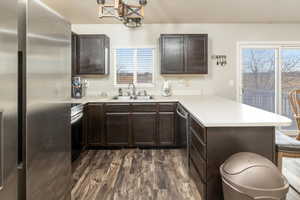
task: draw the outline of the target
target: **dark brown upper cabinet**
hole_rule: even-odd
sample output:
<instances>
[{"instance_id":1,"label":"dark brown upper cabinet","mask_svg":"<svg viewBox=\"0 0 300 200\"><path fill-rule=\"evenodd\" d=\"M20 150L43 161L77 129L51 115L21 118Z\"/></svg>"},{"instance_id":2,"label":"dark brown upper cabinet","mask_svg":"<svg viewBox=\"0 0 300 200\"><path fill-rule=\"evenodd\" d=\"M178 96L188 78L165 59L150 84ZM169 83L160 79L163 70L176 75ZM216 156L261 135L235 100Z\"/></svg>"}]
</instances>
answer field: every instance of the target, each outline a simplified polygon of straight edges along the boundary
<instances>
[{"instance_id":1,"label":"dark brown upper cabinet","mask_svg":"<svg viewBox=\"0 0 300 200\"><path fill-rule=\"evenodd\" d=\"M73 42L73 48L77 50L72 52L76 54L76 61L73 65L73 75L109 75L110 47L110 39L105 35L75 35L72 37L76 37Z\"/></svg>"},{"instance_id":2,"label":"dark brown upper cabinet","mask_svg":"<svg viewBox=\"0 0 300 200\"><path fill-rule=\"evenodd\" d=\"M163 34L160 38L161 62L161 74L208 74L208 69L208 35L206 34Z\"/></svg>"},{"instance_id":3,"label":"dark brown upper cabinet","mask_svg":"<svg viewBox=\"0 0 300 200\"><path fill-rule=\"evenodd\" d=\"M179 74L183 72L184 72L184 36L180 35L162 35L160 40L161 50L161 73L164 74Z\"/></svg>"},{"instance_id":4,"label":"dark brown upper cabinet","mask_svg":"<svg viewBox=\"0 0 300 200\"><path fill-rule=\"evenodd\" d=\"M207 54L208 50L207 43L207 35L186 35L185 38L185 72L191 74L207 74L208 72L208 63Z\"/></svg>"}]
</instances>

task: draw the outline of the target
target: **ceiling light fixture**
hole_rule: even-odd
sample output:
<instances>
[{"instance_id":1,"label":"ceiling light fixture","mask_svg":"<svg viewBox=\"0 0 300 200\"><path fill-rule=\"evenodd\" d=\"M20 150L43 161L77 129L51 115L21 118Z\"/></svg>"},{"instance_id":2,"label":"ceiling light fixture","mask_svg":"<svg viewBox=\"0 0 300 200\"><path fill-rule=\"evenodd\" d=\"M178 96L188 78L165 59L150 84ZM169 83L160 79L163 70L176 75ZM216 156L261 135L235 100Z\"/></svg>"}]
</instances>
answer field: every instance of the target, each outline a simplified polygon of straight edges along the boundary
<instances>
[{"instance_id":1,"label":"ceiling light fixture","mask_svg":"<svg viewBox=\"0 0 300 200\"><path fill-rule=\"evenodd\" d=\"M144 18L144 8L147 4L147 0L97 0L97 4L99 5L99 16L98 16L100 19L108 17L112 17L116 18L122 22L125 26L132 28L136 28L141 26Z\"/></svg>"}]
</instances>

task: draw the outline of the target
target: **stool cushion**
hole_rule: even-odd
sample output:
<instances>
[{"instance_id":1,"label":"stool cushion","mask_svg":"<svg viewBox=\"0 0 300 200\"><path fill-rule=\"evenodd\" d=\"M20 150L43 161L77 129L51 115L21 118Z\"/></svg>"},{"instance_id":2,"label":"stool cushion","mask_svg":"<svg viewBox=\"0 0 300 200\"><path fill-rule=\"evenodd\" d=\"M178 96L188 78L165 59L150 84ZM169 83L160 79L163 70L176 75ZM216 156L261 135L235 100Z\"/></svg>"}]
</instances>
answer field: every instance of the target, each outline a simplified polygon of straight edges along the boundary
<instances>
[{"instance_id":1,"label":"stool cushion","mask_svg":"<svg viewBox=\"0 0 300 200\"><path fill-rule=\"evenodd\" d=\"M300 154L300 141L299 141L288 136L284 134L279 131L276 131L276 143L277 151L285 152L298 153Z\"/></svg>"}]
</instances>

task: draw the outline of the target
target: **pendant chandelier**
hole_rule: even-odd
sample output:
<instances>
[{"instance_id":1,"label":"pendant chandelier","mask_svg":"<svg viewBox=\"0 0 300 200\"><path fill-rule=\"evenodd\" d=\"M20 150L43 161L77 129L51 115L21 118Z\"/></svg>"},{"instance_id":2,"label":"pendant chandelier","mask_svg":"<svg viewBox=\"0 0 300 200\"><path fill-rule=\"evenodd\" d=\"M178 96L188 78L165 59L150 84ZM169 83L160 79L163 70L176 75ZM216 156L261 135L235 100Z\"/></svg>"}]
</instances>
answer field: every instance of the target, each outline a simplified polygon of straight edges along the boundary
<instances>
[{"instance_id":1,"label":"pendant chandelier","mask_svg":"<svg viewBox=\"0 0 300 200\"><path fill-rule=\"evenodd\" d=\"M100 19L108 17L112 17L117 19L121 21L125 26L132 28L136 28L141 26L144 18L144 8L147 4L147 0L97 0L97 4L99 5L99 17Z\"/></svg>"}]
</instances>

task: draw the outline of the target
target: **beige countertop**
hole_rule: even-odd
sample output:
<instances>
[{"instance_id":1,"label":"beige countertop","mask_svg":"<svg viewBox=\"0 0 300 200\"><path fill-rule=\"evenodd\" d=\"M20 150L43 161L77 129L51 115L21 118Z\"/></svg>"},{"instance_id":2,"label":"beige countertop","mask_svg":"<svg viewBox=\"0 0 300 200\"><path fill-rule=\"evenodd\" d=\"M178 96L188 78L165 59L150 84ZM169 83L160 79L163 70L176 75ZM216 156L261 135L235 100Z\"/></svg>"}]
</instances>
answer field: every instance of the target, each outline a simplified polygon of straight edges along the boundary
<instances>
[{"instance_id":1,"label":"beige countertop","mask_svg":"<svg viewBox=\"0 0 300 200\"><path fill-rule=\"evenodd\" d=\"M188 95L184 96L176 96L166 97L156 96L151 100L132 100L128 101L116 100L112 100L112 98L106 98L86 97L82 99L73 99L72 103L104 102L128 102L132 103L137 102L179 102L197 119L206 127L250 127L261 126L289 126L293 122L289 118L276 114L269 112L250 106L234 101L224 98L216 96L205 96Z\"/></svg>"}]
</instances>

